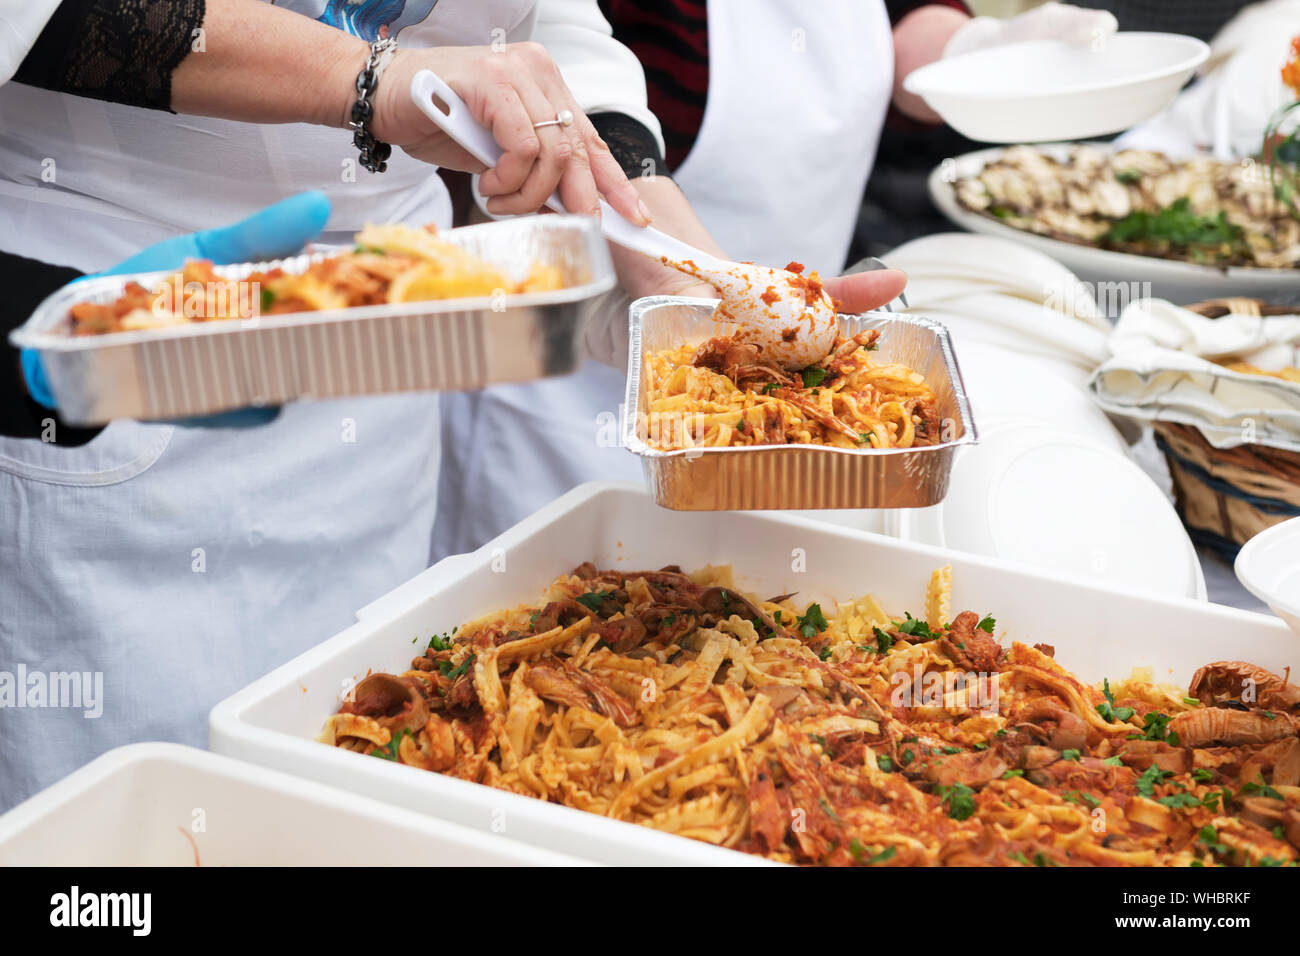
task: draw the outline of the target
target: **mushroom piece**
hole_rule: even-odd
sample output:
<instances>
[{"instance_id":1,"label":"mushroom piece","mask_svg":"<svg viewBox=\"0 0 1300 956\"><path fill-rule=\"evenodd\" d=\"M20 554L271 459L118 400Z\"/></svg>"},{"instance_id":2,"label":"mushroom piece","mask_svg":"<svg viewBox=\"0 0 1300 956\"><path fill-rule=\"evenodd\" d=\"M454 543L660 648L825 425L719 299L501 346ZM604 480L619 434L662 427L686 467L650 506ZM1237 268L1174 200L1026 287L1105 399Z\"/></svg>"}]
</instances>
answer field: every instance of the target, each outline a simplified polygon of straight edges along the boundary
<instances>
[{"instance_id":1,"label":"mushroom piece","mask_svg":"<svg viewBox=\"0 0 1300 956\"><path fill-rule=\"evenodd\" d=\"M1020 767L1028 771L1040 769L1049 765L1060 759L1061 753L1053 748L1037 745L1031 745L1024 748L1020 756Z\"/></svg>"},{"instance_id":2,"label":"mushroom piece","mask_svg":"<svg viewBox=\"0 0 1300 956\"><path fill-rule=\"evenodd\" d=\"M1067 709L1055 698L1045 697L1031 701L1019 714L1020 726L1049 744L1054 750L1083 749L1087 743L1087 726L1083 720Z\"/></svg>"},{"instance_id":3,"label":"mushroom piece","mask_svg":"<svg viewBox=\"0 0 1300 956\"><path fill-rule=\"evenodd\" d=\"M1300 738L1290 740L1290 746L1275 760L1272 779L1274 786L1300 786Z\"/></svg>"},{"instance_id":4,"label":"mushroom piece","mask_svg":"<svg viewBox=\"0 0 1300 956\"><path fill-rule=\"evenodd\" d=\"M601 639L611 646L616 653L625 653L640 646L647 638L648 630L645 624L636 617L625 617L610 621L603 621L593 627L593 631L599 634Z\"/></svg>"},{"instance_id":5,"label":"mushroom piece","mask_svg":"<svg viewBox=\"0 0 1300 956\"><path fill-rule=\"evenodd\" d=\"M1239 798L1240 816L1270 831L1274 828L1284 823L1287 807L1285 803L1271 798L1258 796L1251 796Z\"/></svg>"},{"instance_id":6,"label":"mushroom piece","mask_svg":"<svg viewBox=\"0 0 1300 956\"><path fill-rule=\"evenodd\" d=\"M792 636L785 628L778 624L765 612L735 590L712 586L700 595L699 602L704 611L725 618L735 614L768 628L772 635L785 637Z\"/></svg>"},{"instance_id":7,"label":"mushroom piece","mask_svg":"<svg viewBox=\"0 0 1300 956\"><path fill-rule=\"evenodd\" d=\"M428 719L428 710L423 696L413 682L389 673L373 673L355 685L354 708L357 713L374 718L394 736L406 731L414 733L424 726Z\"/></svg>"}]
</instances>

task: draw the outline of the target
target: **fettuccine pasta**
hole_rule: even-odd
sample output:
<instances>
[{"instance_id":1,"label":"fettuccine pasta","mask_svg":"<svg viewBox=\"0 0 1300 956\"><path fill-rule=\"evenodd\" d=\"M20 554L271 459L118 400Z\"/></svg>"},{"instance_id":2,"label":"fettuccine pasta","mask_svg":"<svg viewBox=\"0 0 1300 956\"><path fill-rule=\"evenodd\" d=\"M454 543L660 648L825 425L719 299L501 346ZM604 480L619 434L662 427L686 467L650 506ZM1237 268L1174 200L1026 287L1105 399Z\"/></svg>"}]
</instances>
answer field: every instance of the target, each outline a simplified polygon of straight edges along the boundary
<instances>
[{"instance_id":1,"label":"fettuccine pasta","mask_svg":"<svg viewBox=\"0 0 1300 956\"><path fill-rule=\"evenodd\" d=\"M921 375L902 364L877 361L872 355L880 332L873 330L848 338L838 337L835 349L819 364L793 373L761 362L755 346L719 337L699 347L687 346L648 354L643 377L649 401L642 424L650 446L659 450L795 443L851 448L906 448L937 444L944 438L933 391Z\"/></svg>"}]
</instances>

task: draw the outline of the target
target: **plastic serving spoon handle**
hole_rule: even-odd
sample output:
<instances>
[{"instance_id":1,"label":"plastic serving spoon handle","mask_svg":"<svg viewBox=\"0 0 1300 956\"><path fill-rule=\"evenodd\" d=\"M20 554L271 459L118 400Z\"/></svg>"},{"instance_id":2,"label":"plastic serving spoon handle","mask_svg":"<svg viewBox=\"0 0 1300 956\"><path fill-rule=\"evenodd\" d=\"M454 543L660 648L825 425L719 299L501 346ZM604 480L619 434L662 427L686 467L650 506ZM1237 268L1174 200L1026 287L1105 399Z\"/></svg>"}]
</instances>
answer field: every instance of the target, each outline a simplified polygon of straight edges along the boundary
<instances>
[{"instance_id":1,"label":"plastic serving spoon handle","mask_svg":"<svg viewBox=\"0 0 1300 956\"><path fill-rule=\"evenodd\" d=\"M502 153L490 132L477 122L462 99L439 77L431 71L421 70L414 76L411 87L411 96L416 106L449 136L487 167L494 167ZM718 259L714 256L651 227L636 226L624 218L604 201L600 200L602 233L611 241L657 260L663 257L680 262L691 261L702 271L726 271L732 264ZM545 204L557 212L566 211L558 195L554 193ZM448 107L444 113L435 102L435 97Z\"/></svg>"}]
</instances>

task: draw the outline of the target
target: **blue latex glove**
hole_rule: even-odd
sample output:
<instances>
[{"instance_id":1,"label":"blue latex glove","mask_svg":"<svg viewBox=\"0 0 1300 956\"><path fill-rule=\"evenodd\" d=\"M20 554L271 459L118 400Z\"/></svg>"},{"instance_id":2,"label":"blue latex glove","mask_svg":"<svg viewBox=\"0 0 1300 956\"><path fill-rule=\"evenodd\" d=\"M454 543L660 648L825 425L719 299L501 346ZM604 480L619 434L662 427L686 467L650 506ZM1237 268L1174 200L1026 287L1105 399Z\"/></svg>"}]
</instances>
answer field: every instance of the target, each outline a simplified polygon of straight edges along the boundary
<instances>
[{"instance_id":1,"label":"blue latex glove","mask_svg":"<svg viewBox=\"0 0 1300 956\"><path fill-rule=\"evenodd\" d=\"M99 274L107 275L178 269L189 259L208 259L219 265L281 258L293 255L322 232L331 212L330 200L320 191L303 192L267 207L247 218L231 225L164 240L147 248ZM48 408L57 408L37 351L25 348L21 354L21 363L28 390L34 400Z\"/></svg>"}]
</instances>

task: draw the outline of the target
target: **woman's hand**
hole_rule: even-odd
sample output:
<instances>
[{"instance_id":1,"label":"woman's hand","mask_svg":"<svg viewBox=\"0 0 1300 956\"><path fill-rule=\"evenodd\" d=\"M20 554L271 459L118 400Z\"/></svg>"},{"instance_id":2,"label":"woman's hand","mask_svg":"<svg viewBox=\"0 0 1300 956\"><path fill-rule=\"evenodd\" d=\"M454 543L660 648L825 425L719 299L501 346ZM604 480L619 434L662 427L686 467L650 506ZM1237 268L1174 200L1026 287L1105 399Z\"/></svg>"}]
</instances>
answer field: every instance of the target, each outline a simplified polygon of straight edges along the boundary
<instances>
[{"instance_id":1,"label":"woman's hand","mask_svg":"<svg viewBox=\"0 0 1300 956\"><path fill-rule=\"evenodd\" d=\"M731 258L718 245L695 214L676 183L665 177L641 177L636 179L634 188L654 212L658 227L708 253L724 260ZM634 298L651 295L665 295L716 298L717 294L711 285L631 251L611 245L611 253L623 288ZM823 285L843 313L854 314L876 309L897 298L906 285L906 274L898 270L885 269L822 279Z\"/></svg>"},{"instance_id":2,"label":"woman's hand","mask_svg":"<svg viewBox=\"0 0 1300 956\"><path fill-rule=\"evenodd\" d=\"M458 170L482 173L478 189L488 199L487 210L496 215L529 213L538 210L557 188L568 212L597 214L602 195L618 212L639 225L649 224L649 212L572 95L550 55L537 43L518 43L495 50L489 47L453 47L398 51L379 82L371 130L378 139L400 147L417 159ZM415 73L427 68L444 80L466 103L475 120L488 129L504 152L496 166L488 171L429 120L412 101L409 90ZM573 125L536 128L535 123L553 120L566 111L572 114Z\"/></svg>"}]
</instances>

